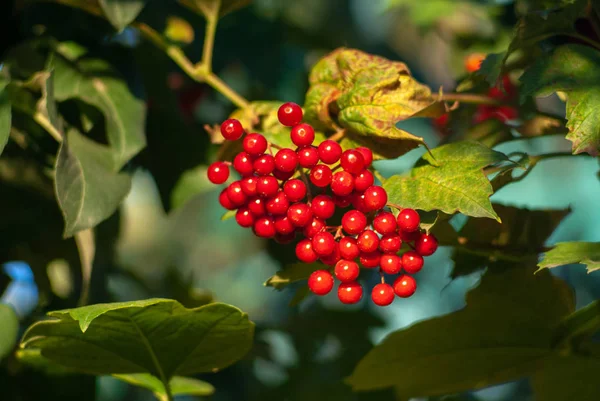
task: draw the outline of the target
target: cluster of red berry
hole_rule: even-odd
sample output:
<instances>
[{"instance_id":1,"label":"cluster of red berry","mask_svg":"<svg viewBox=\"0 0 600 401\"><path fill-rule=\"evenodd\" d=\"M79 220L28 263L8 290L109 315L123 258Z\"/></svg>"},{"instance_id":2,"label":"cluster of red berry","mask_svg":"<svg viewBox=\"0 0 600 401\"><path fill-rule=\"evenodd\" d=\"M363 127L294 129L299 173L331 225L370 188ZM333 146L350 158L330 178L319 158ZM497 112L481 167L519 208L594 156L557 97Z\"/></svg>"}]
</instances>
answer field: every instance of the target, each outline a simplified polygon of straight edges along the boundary
<instances>
[{"instance_id":1,"label":"cluster of red berry","mask_svg":"<svg viewBox=\"0 0 600 401\"><path fill-rule=\"evenodd\" d=\"M358 260L365 269L379 268L382 282L374 287L371 296L375 304L383 306L391 304L395 296L410 297L416 290L416 280L410 275L418 272L423 266L423 257L433 254L437 248L435 236L419 232L420 218L415 209L401 209L397 217L389 211L384 210L387 204L387 192L380 186L374 185L374 175L369 169L374 157L370 149L363 147L343 151L340 145L332 140L326 140L314 147L315 132L309 124L302 123L302 109L296 103L285 103L278 109L278 118L281 124L291 128L290 136L297 149L283 148L269 142L259 133L245 133L241 123L234 119L228 119L220 126L223 138L234 141L242 138L243 151L237 154L232 163L219 161L208 166L208 178L212 183L223 184L228 180L231 166L242 177L220 192L219 203L228 210L236 210L236 222L243 227L251 227L258 237L272 238L281 243L289 243L295 240L297 232L304 237L296 244L296 255L301 262L311 263L319 260L333 269L318 270L309 275L308 288L317 295L326 295L334 287L334 275L341 283L338 288L338 298L345 304L357 303L362 297L364 288L356 281L360 271ZM341 209L340 225L330 225L337 208ZM385 274L399 275L392 285L385 283ZM403 243L407 244L411 249L398 256Z\"/></svg>"}]
</instances>

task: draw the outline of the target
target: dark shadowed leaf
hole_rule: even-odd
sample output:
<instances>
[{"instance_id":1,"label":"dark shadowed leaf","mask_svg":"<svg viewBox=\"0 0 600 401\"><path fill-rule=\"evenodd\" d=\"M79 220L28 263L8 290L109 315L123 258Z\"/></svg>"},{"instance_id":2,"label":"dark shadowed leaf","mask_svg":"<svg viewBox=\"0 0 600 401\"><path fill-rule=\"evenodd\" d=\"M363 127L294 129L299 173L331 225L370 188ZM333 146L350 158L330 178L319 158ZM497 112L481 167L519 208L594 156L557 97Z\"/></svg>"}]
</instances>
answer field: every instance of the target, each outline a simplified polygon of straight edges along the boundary
<instances>
[{"instance_id":1,"label":"dark shadowed leaf","mask_svg":"<svg viewBox=\"0 0 600 401\"><path fill-rule=\"evenodd\" d=\"M252 0L179 0L180 3L194 11L204 16L208 19L213 18L218 16L221 17L227 14L243 7L249 4Z\"/></svg>"},{"instance_id":2,"label":"dark shadowed leaf","mask_svg":"<svg viewBox=\"0 0 600 401\"><path fill-rule=\"evenodd\" d=\"M588 273L600 269L600 242L563 242L557 244L554 248L546 253L538 265L540 270L570 264L583 264L587 266Z\"/></svg>"},{"instance_id":3,"label":"dark shadowed leaf","mask_svg":"<svg viewBox=\"0 0 600 401\"><path fill-rule=\"evenodd\" d=\"M284 269L279 271L273 276L268 279L264 284L266 286L273 287L277 289L281 289L294 282L308 279L311 273L317 270L327 268L326 266L321 263L297 263L285 267Z\"/></svg>"},{"instance_id":4,"label":"dark shadowed leaf","mask_svg":"<svg viewBox=\"0 0 600 401\"><path fill-rule=\"evenodd\" d=\"M201 380L186 377L174 376L169 382L172 396L185 395L208 396L214 393L215 389L211 384ZM142 373L138 374L121 374L113 375L113 377L133 385L145 388L151 391L161 400L167 400L167 396L164 385L160 380L154 376L147 374Z\"/></svg>"},{"instance_id":5,"label":"dark shadowed leaf","mask_svg":"<svg viewBox=\"0 0 600 401\"><path fill-rule=\"evenodd\" d=\"M109 21L118 31L122 31L125 27L135 20L146 4L147 0L98 0L103 11Z\"/></svg>"},{"instance_id":6,"label":"dark shadowed leaf","mask_svg":"<svg viewBox=\"0 0 600 401\"><path fill-rule=\"evenodd\" d=\"M596 400L600 399L600 387L597 383L596 373L600 368L600 358L573 355L571 356L557 356L548 361L544 365L533 377L531 381L536 400L545 401L582 400Z\"/></svg>"},{"instance_id":7,"label":"dark shadowed leaf","mask_svg":"<svg viewBox=\"0 0 600 401\"><path fill-rule=\"evenodd\" d=\"M7 84L0 76L0 156L9 138L11 126L11 105L9 100L8 95L5 89Z\"/></svg>"},{"instance_id":8,"label":"dark shadowed leaf","mask_svg":"<svg viewBox=\"0 0 600 401\"><path fill-rule=\"evenodd\" d=\"M19 320L11 306L6 304L0 304L0 360L1 360L11 352L17 340L19 325Z\"/></svg>"}]
</instances>

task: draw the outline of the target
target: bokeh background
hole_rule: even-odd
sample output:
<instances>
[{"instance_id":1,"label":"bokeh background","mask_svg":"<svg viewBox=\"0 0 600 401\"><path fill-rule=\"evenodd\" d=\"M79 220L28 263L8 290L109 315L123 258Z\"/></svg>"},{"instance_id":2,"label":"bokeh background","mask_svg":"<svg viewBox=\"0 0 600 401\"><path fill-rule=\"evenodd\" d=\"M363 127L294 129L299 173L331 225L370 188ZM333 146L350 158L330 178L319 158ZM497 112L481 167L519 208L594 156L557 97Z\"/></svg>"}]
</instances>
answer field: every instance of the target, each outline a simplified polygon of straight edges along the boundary
<instances>
[{"instance_id":1,"label":"bokeh background","mask_svg":"<svg viewBox=\"0 0 600 401\"><path fill-rule=\"evenodd\" d=\"M322 298L310 297L296 307L288 307L295 288L278 291L263 286L264 281L292 260L294 248L258 239L249 231L238 227L234 220L222 221L217 189L205 180L205 166L217 150L209 141L203 125L221 123L234 109L224 97L186 77L166 56L143 41L131 28L116 36L107 22L71 8L50 4L27 5L19 1L9 1L5 22L11 33L4 40L7 48L35 35L41 28L63 40L76 38L114 61L133 87L148 98L147 147L132 163L135 184L118 214L97 228L107 241L99 245L90 294L92 302L123 301L159 296L174 297L190 307L209 297L240 307L258 324L255 347L244 360L222 372L202 377L218 389L212 400L395 400L393 392L353 394L342 382L364 354L390 332L431 317L446 314L464 306L464 293L477 284L482 271L452 280L450 251L443 248L427 260L425 267L418 275L419 289L411 299L398 300L386 308L377 308L366 299L355 307L341 306L334 295ZM338 47L350 47L408 63L415 77L435 89L451 91L464 76L464 57L472 52L495 52L507 47L516 19L513 1L405 0L255 0L249 6L222 18L217 29L213 70L247 99L303 102L310 68L319 58ZM533 209L572 209L546 243L569 240L600 241L600 187L597 175L598 162L587 156L544 160L526 179L502 190L491 199L496 203ZM49 257L36 267L17 259L4 265L0 288L1 302L12 304L20 317L23 330L46 310L71 306L81 286L72 273L72 259ZM24 368L15 361L5 361L0 369L0 400L59 400L140 401L153 399L149 393L108 377L50 376ZM167 1L159 7L149 6L141 15L160 29L171 29L174 35L195 35L195 40L184 48L193 61L201 57L204 20L183 8ZM552 270L573 285L579 308L600 296L600 274L587 275L583 266L566 266ZM527 382L516 382L461 395L459 399L489 401L533 399ZM532 154L570 150L570 142L554 136L500 145L502 152L521 150ZM402 127L421 137L432 147L449 139L428 120L410 120ZM403 173L424 153L419 148L398 159L382 162L377 166L384 176ZM12 222L1 226L0 242L20 229L24 220L3 218ZM46 230L57 237L44 246L60 248L60 220ZM560 114L564 107L556 97L543 100L545 108ZM34 279L35 269L44 268L50 280L41 287ZM9 188L4 191L17 203L22 195L18 189ZM24 213L37 207L34 203L20 206ZM58 213L46 205L50 215Z\"/></svg>"}]
</instances>

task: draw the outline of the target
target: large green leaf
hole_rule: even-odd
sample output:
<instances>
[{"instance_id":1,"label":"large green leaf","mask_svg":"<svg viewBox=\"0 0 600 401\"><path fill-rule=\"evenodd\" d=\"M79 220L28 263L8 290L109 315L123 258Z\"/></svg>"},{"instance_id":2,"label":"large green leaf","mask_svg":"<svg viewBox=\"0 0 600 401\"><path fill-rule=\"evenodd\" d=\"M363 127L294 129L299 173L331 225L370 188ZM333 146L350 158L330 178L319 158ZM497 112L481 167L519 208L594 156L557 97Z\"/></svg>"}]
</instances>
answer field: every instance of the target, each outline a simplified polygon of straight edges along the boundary
<instances>
[{"instance_id":1,"label":"large green leaf","mask_svg":"<svg viewBox=\"0 0 600 401\"><path fill-rule=\"evenodd\" d=\"M147 0L98 0L101 7L108 20L118 31L122 31L125 27L135 20L146 4Z\"/></svg>"},{"instance_id":2,"label":"large green leaf","mask_svg":"<svg viewBox=\"0 0 600 401\"><path fill-rule=\"evenodd\" d=\"M522 100L531 95L548 95L557 91L567 92L566 116L568 120L567 127L570 131L566 138L573 142L573 154L585 152L597 156L600 151L600 117L596 111L600 105L600 52L588 46L571 44L558 47L553 53L536 61L520 78L522 85L521 96Z\"/></svg>"},{"instance_id":3,"label":"large green leaf","mask_svg":"<svg viewBox=\"0 0 600 401\"><path fill-rule=\"evenodd\" d=\"M65 220L65 237L69 237L80 231L93 227L113 214L130 189L131 183L131 177L125 173L113 173L112 168L112 153L110 149L91 140L72 130L67 135L62 143L56 160L55 185L57 198Z\"/></svg>"},{"instance_id":4,"label":"large green leaf","mask_svg":"<svg viewBox=\"0 0 600 401\"><path fill-rule=\"evenodd\" d=\"M211 384L197 379L175 376L169 382L170 391L173 396L184 395L208 396L214 393L215 389ZM147 374L141 373L139 374L121 374L113 375L113 377L126 382L130 384L145 388L153 392L159 400L168 400L164 384L157 377Z\"/></svg>"},{"instance_id":5,"label":"large green leaf","mask_svg":"<svg viewBox=\"0 0 600 401\"><path fill-rule=\"evenodd\" d=\"M597 373L600 369L600 358L596 357L575 356L567 356L555 357L544 364L543 368L535 374L531 381L536 401L592 400L596 400L600 399L600 387L597 382Z\"/></svg>"},{"instance_id":6,"label":"large green leaf","mask_svg":"<svg viewBox=\"0 0 600 401\"><path fill-rule=\"evenodd\" d=\"M254 325L239 309L226 304L214 303L188 310L174 300L162 299L150 299L142 301L94 305L48 313L54 319L37 322L28 329L23 338L21 347L27 349L40 349L43 357L67 367L83 372L100 375L111 374L149 373L165 381L176 375L182 375L217 371L234 363L246 354L252 344Z\"/></svg>"},{"instance_id":7,"label":"large green leaf","mask_svg":"<svg viewBox=\"0 0 600 401\"><path fill-rule=\"evenodd\" d=\"M285 267L284 269L279 271L264 283L265 286L273 287L277 289L281 289L294 282L308 279L311 273L320 269L328 269L327 266L320 263L297 263Z\"/></svg>"},{"instance_id":8,"label":"large green leaf","mask_svg":"<svg viewBox=\"0 0 600 401\"><path fill-rule=\"evenodd\" d=\"M502 153L492 150L477 142L464 141L443 146L435 149L429 154L425 154L408 176L393 176L386 180L383 186L387 190L389 202L400 206L428 211L439 210L448 214L459 212L469 216L493 218L500 221L490 202L489 198L492 194L492 186L482 170L487 166L508 161L507 157Z\"/></svg>"},{"instance_id":9,"label":"large green leaf","mask_svg":"<svg viewBox=\"0 0 600 401\"><path fill-rule=\"evenodd\" d=\"M126 83L111 66L102 60L94 59L81 59L77 58L83 50L70 43L64 43L58 46L59 55L54 59L55 96L58 101L76 98L96 107L104 113L107 137L112 149L113 163L112 169L117 172L134 156L146 146L145 129L145 122L146 114L144 101L133 94Z\"/></svg>"},{"instance_id":10,"label":"large green leaf","mask_svg":"<svg viewBox=\"0 0 600 401\"><path fill-rule=\"evenodd\" d=\"M4 148L8 141L10 133L11 125L11 105L8 96L8 94L5 89L8 83L1 78L0 79L0 156Z\"/></svg>"},{"instance_id":11,"label":"large green leaf","mask_svg":"<svg viewBox=\"0 0 600 401\"><path fill-rule=\"evenodd\" d=\"M392 333L382 343L371 350L355 369L347 382L356 390L369 390L394 386L399 394L406 398L448 394L487 386L519 378L532 372L543 359L551 355L554 327L575 308L573 295L566 283L550 274L532 275L532 269L520 267L500 272L488 272L483 278L480 285L467 294L467 307L457 312L418 323L408 328Z\"/></svg>"},{"instance_id":12,"label":"large green leaf","mask_svg":"<svg viewBox=\"0 0 600 401\"><path fill-rule=\"evenodd\" d=\"M0 361L11 352L17 340L19 325L18 318L10 305L0 304L0 322L2 323L0 326Z\"/></svg>"},{"instance_id":13,"label":"large green leaf","mask_svg":"<svg viewBox=\"0 0 600 401\"><path fill-rule=\"evenodd\" d=\"M540 270L570 264L586 264L588 272L591 272L600 269L600 242L563 242L557 244L554 248L546 253L538 265Z\"/></svg>"},{"instance_id":14,"label":"large green leaf","mask_svg":"<svg viewBox=\"0 0 600 401\"><path fill-rule=\"evenodd\" d=\"M321 59L312 69L309 77L310 87L306 95L305 108L306 119L320 128L334 130L345 128L348 135L363 137L363 140L382 145L387 148L387 157L397 157L424 143L422 139L396 127L396 123L410 117L433 102L430 89L415 80L404 63L392 61L352 49L340 48Z\"/></svg>"}]
</instances>

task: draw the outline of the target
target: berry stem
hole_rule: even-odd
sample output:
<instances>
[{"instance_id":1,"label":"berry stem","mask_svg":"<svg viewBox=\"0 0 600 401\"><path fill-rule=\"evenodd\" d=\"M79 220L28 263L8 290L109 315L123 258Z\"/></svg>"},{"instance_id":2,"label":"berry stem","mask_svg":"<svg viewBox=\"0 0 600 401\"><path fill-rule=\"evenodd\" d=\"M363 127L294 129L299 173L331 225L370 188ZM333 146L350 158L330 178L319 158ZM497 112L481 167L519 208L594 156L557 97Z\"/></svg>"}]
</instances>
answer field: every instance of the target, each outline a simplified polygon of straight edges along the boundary
<instances>
[{"instance_id":1,"label":"berry stem","mask_svg":"<svg viewBox=\"0 0 600 401\"><path fill-rule=\"evenodd\" d=\"M502 102L492 98L486 95L481 94L465 93L443 93L437 98L441 101L454 101L464 103L480 104L487 105L500 106L506 104Z\"/></svg>"},{"instance_id":2,"label":"berry stem","mask_svg":"<svg viewBox=\"0 0 600 401\"><path fill-rule=\"evenodd\" d=\"M309 202L312 202L312 195L308 178L306 176L304 169L300 168L299 170L300 172L300 176L304 183L305 183L307 191L307 197Z\"/></svg>"},{"instance_id":3,"label":"berry stem","mask_svg":"<svg viewBox=\"0 0 600 401\"><path fill-rule=\"evenodd\" d=\"M206 21L205 37L204 38L202 58L201 64L203 65L207 73L212 73L212 59L214 47L215 34L218 20L218 16L221 5L221 0L216 0L214 7L215 12L210 14L205 13Z\"/></svg>"},{"instance_id":4,"label":"berry stem","mask_svg":"<svg viewBox=\"0 0 600 401\"><path fill-rule=\"evenodd\" d=\"M334 238L334 239L338 240L337 239L342 237L344 236L342 231L342 227L341 225L336 227L336 230Z\"/></svg>"},{"instance_id":5,"label":"berry stem","mask_svg":"<svg viewBox=\"0 0 600 401\"><path fill-rule=\"evenodd\" d=\"M338 142L340 140L345 136L346 131L345 129L341 129L327 139Z\"/></svg>"},{"instance_id":6,"label":"berry stem","mask_svg":"<svg viewBox=\"0 0 600 401\"><path fill-rule=\"evenodd\" d=\"M396 204L392 203L387 203L386 206L390 208L397 209L395 210L401 211L403 208L400 206Z\"/></svg>"},{"instance_id":7,"label":"berry stem","mask_svg":"<svg viewBox=\"0 0 600 401\"><path fill-rule=\"evenodd\" d=\"M379 268L379 272L381 284L385 284L385 279L384 274L381 268Z\"/></svg>"}]
</instances>

